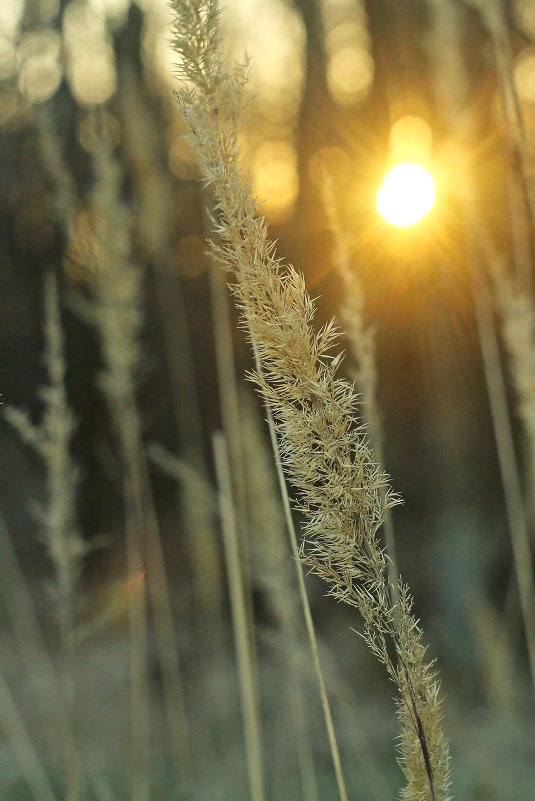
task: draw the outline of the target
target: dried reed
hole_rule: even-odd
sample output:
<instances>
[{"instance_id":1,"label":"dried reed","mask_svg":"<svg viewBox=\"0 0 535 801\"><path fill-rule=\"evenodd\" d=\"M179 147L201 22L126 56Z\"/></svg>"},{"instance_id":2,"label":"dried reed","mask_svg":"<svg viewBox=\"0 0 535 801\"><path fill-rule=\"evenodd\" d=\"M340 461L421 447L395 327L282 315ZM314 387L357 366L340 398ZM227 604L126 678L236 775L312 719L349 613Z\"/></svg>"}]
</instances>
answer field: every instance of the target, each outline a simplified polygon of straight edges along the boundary
<instances>
[{"instance_id":1,"label":"dried reed","mask_svg":"<svg viewBox=\"0 0 535 801\"><path fill-rule=\"evenodd\" d=\"M267 237L266 221L258 215L250 178L240 166L237 139L241 116L241 99L246 76L245 68L231 69L218 48L220 7L216 0L173 0L174 18L172 44L179 57L178 74L183 81L178 92L179 108L189 127L188 138L197 154L205 180L212 185L217 205L216 229L222 244L212 246L214 253L237 278L233 288L242 316L242 320L260 361L260 369L252 377L274 419L281 457L287 477L297 491L297 506L305 520L302 560L329 584L329 594L359 609L364 619L364 638L399 690L398 713L401 726L399 760L407 781L402 798L421 801L445 801L449 785L449 752L442 726L438 684L431 662L426 661L421 629L412 612L412 599L406 585L399 581L399 608L395 611L387 571L388 558L378 544L377 533L387 509L397 501L376 465L355 414L356 398L352 386L334 375L341 357L330 355L337 336L332 322L316 333L313 328L314 305L306 292L303 279L292 267L282 265Z\"/></svg>"}]
</instances>

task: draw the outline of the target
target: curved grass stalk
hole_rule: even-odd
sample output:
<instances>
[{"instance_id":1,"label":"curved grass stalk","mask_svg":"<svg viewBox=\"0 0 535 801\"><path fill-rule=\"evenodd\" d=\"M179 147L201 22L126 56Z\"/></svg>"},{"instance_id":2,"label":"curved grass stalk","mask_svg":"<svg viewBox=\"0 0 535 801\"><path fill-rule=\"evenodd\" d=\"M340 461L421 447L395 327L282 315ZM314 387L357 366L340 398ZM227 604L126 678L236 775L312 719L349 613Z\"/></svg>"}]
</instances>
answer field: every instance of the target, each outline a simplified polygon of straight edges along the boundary
<instances>
[{"instance_id":1,"label":"curved grass stalk","mask_svg":"<svg viewBox=\"0 0 535 801\"><path fill-rule=\"evenodd\" d=\"M442 727L438 681L422 640L422 632L412 612L412 598L406 585L399 581L399 606L394 606L388 574L388 558L377 542L377 533L384 520L385 510L396 502L385 476L379 471L355 415L356 397L352 386L335 375L341 357L331 355L337 335L332 322L316 333L313 328L314 304L305 290L303 278L291 267L282 265L267 235L266 221L259 216L251 181L240 165L237 138L241 117L241 98L247 72L242 68L230 69L218 48L219 3L214 0L174 0L173 46L181 60L178 71L184 82L178 93L179 107L189 127L189 140L197 154L205 180L213 186L218 211L217 232L222 245L212 245L213 252L237 278L233 288L246 330L262 367L252 377L272 415L281 460L287 480L294 486L305 522L300 559L329 584L329 594L359 610L364 620L363 637L399 690L398 715L401 727L399 761L408 783L401 793L406 801L445 801L449 793L449 749Z\"/></svg>"},{"instance_id":2,"label":"curved grass stalk","mask_svg":"<svg viewBox=\"0 0 535 801\"><path fill-rule=\"evenodd\" d=\"M298 540L292 513L289 495L276 434L276 430L271 409L266 403L266 410L271 443L273 451L286 522L295 569L300 600L304 616L306 630L311 652L315 674L317 679L321 702L337 784L338 791L341 801L347 801L348 797L346 783L339 750L332 714L331 707L319 654L318 644L307 591ZM256 358L257 369L261 369L260 359Z\"/></svg>"}]
</instances>

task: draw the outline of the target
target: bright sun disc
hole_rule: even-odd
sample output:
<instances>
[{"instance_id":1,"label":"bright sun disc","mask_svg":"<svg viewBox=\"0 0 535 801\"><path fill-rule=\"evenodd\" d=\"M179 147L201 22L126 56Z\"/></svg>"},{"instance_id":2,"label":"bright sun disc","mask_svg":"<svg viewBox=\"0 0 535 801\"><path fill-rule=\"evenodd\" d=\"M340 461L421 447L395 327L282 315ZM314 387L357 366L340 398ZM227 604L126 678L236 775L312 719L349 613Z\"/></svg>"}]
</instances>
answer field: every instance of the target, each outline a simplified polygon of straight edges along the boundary
<instances>
[{"instance_id":1,"label":"bright sun disc","mask_svg":"<svg viewBox=\"0 0 535 801\"><path fill-rule=\"evenodd\" d=\"M400 227L407 227L413 225L425 216L433 206L435 198L435 186L433 178L426 168L416 163L400 163L391 168L386 175L377 195L377 210L384 220L392 225Z\"/></svg>"}]
</instances>

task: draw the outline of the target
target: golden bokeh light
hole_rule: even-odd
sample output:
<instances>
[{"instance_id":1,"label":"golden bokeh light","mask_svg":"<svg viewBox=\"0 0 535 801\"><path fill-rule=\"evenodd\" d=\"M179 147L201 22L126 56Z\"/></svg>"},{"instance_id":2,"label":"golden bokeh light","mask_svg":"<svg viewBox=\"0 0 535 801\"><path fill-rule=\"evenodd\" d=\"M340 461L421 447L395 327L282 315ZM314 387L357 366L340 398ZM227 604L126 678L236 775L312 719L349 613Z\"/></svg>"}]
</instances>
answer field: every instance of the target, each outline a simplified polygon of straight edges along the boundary
<instances>
[{"instance_id":1,"label":"golden bokeh light","mask_svg":"<svg viewBox=\"0 0 535 801\"><path fill-rule=\"evenodd\" d=\"M255 97L255 105L265 117L280 124L294 117L297 112L304 85L306 34L301 15L284 0L227 0L223 20L228 44L233 56L239 61L243 61L244 53L248 54L251 60L251 87Z\"/></svg>"},{"instance_id":2,"label":"golden bokeh light","mask_svg":"<svg viewBox=\"0 0 535 801\"><path fill-rule=\"evenodd\" d=\"M3 0L0 4L0 33L2 37L14 39L19 28L24 10L24 3L19 0Z\"/></svg>"},{"instance_id":3,"label":"golden bokeh light","mask_svg":"<svg viewBox=\"0 0 535 801\"><path fill-rule=\"evenodd\" d=\"M67 59L67 74L72 92L79 104L87 106L103 104L115 93L117 79L115 65L115 56L110 36L107 30L104 18L93 9L78 0L74 0L67 7L64 18L64 36Z\"/></svg>"},{"instance_id":4,"label":"golden bokeh light","mask_svg":"<svg viewBox=\"0 0 535 801\"><path fill-rule=\"evenodd\" d=\"M408 162L425 165L429 162L432 144L432 135L430 127L425 120L418 116L406 115L398 119L391 128L389 144L390 148L390 158L392 163L401 163Z\"/></svg>"},{"instance_id":5,"label":"golden bokeh light","mask_svg":"<svg viewBox=\"0 0 535 801\"><path fill-rule=\"evenodd\" d=\"M435 199L435 182L429 171L419 163L404 162L396 164L387 173L377 195L377 209L382 218L391 225L398 227L408 227L418 222L432 209Z\"/></svg>"},{"instance_id":6,"label":"golden bokeh light","mask_svg":"<svg viewBox=\"0 0 535 801\"><path fill-rule=\"evenodd\" d=\"M327 81L330 94L337 103L342 106L353 105L364 98L372 84L374 72L374 62L368 50L359 45L347 45L342 49L333 53L328 62L327 71Z\"/></svg>"},{"instance_id":7,"label":"golden bokeh light","mask_svg":"<svg viewBox=\"0 0 535 801\"><path fill-rule=\"evenodd\" d=\"M16 42L21 22L22 15L24 10L23 3L18 0L3 0L0 3L0 81L6 81L14 75L17 69L17 59Z\"/></svg>"},{"instance_id":8,"label":"golden bokeh light","mask_svg":"<svg viewBox=\"0 0 535 801\"><path fill-rule=\"evenodd\" d=\"M63 72L60 61L61 51L61 39L58 33L51 28L43 28L43 29L25 34L22 38L18 50L19 66L19 86L30 102L42 102L53 96L60 84Z\"/></svg>"},{"instance_id":9,"label":"golden bokeh light","mask_svg":"<svg viewBox=\"0 0 535 801\"><path fill-rule=\"evenodd\" d=\"M348 2L344 0L321 0L321 12L323 29L325 34L324 45L327 58L327 83L330 95L339 105L348 106L356 104L366 96L372 84L374 76L374 63L371 54L370 40L364 4L359 0Z\"/></svg>"},{"instance_id":10,"label":"golden bokeh light","mask_svg":"<svg viewBox=\"0 0 535 801\"><path fill-rule=\"evenodd\" d=\"M256 151L253 161L253 170L257 196L263 203L260 210L269 213L271 222L280 223L290 215L298 193L299 182L295 149L288 141L265 141Z\"/></svg>"}]
</instances>

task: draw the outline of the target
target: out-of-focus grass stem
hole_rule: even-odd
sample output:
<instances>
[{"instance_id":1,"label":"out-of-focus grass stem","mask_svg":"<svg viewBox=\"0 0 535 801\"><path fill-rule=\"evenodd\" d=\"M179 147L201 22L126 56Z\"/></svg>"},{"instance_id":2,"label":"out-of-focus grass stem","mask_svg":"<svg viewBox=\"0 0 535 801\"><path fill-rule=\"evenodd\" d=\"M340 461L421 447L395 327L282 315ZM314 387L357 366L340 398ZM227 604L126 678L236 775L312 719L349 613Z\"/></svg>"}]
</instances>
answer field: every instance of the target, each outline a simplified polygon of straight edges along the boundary
<instances>
[{"instance_id":1,"label":"out-of-focus grass stem","mask_svg":"<svg viewBox=\"0 0 535 801\"><path fill-rule=\"evenodd\" d=\"M54 687L54 703L57 707L56 699L59 688L56 675L30 593L3 516L0 512L0 562L2 578L0 585L3 596L3 603L23 664L29 676L36 667L45 672L49 685Z\"/></svg>"},{"instance_id":2,"label":"out-of-focus grass stem","mask_svg":"<svg viewBox=\"0 0 535 801\"><path fill-rule=\"evenodd\" d=\"M101 388L108 407L119 446L122 464L129 580L134 591L130 594L129 620L131 633L132 774L132 792L134 801L148 801L150 794L150 700L148 669L148 615L147 592L154 608L156 641L163 679L166 718L173 752L173 763L180 774L180 781L188 785L190 772L188 737L177 647L159 529L151 491L142 438L142 426L137 406L137 392L140 368L143 362L142 330L144 321L143 300L143 270L131 260L128 211L121 201L121 175L119 167L102 139L97 139L94 154L96 179L93 195L93 209L96 219L95 238L97 242L93 296L88 315L99 335L103 354L104 368L101 377Z\"/></svg>"},{"instance_id":3,"label":"out-of-focus grass stem","mask_svg":"<svg viewBox=\"0 0 535 801\"><path fill-rule=\"evenodd\" d=\"M47 374L47 383L40 390L44 408L40 424L33 424L26 412L10 407L5 410L5 417L17 431L21 438L36 451L44 465L46 481L46 501L38 511L42 534L54 572L51 597L59 633L60 650L65 677L62 695L63 717L63 739L66 793L67 801L77 801L79 772L75 725L75 678L74 615L75 593L84 555L89 548L81 536L76 519L76 505L78 470L71 454L71 444L76 425L68 400L65 382L66 362L57 285L54 274L49 273L44 280L44 362Z\"/></svg>"},{"instance_id":4,"label":"out-of-focus grass stem","mask_svg":"<svg viewBox=\"0 0 535 801\"><path fill-rule=\"evenodd\" d=\"M480 278L475 267L476 249L469 253L475 310L491 413L495 435L506 509L510 532L513 558L528 651L531 680L535 693L535 596L527 522L506 394L505 384L494 323L492 317L490 296L487 284ZM482 241L488 263L492 264L493 254L483 236Z\"/></svg>"},{"instance_id":5,"label":"out-of-focus grass stem","mask_svg":"<svg viewBox=\"0 0 535 801\"><path fill-rule=\"evenodd\" d=\"M219 502L224 543L225 558L232 613L235 646L239 675L239 681L247 763L251 801L264 801L264 790L260 730L256 685L250 643L246 603L242 577L243 573L240 556L236 518L232 496L232 484L230 474L230 461L225 436L222 432L215 432L213 436L213 448L219 495Z\"/></svg>"},{"instance_id":6,"label":"out-of-focus grass stem","mask_svg":"<svg viewBox=\"0 0 535 801\"><path fill-rule=\"evenodd\" d=\"M495 437L513 555L514 570L520 597L520 604L528 649L531 679L535 690L535 613L531 564L526 511L522 495L521 483L507 401L504 376L493 316L487 276L482 276L475 265L482 255L492 273L503 272L491 236L478 212L470 171L465 170L464 181L457 184L458 200L467 224L467 251L471 286L488 396ZM458 147L469 151L474 134L474 122L467 100L467 76L461 48L462 32L462 12L455 4L432 0L427 0L432 9L432 39L436 85L450 119L452 130L456 130ZM499 77L503 84L508 73L512 77L507 40L503 38L502 6L494 0L472 0L487 25L495 46ZM516 97L513 83L509 82L508 89L514 88L512 98ZM513 127L507 134L514 141ZM463 120L462 126L457 125L459 118ZM502 88L502 101L506 96Z\"/></svg>"},{"instance_id":7,"label":"out-of-focus grass stem","mask_svg":"<svg viewBox=\"0 0 535 801\"><path fill-rule=\"evenodd\" d=\"M253 606L253 592L250 580L251 572L250 568L251 560L248 532L249 523L245 485L246 480L242 436L240 401L238 392L232 331L233 331L228 291L224 275L215 260L209 256L209 267L210 294L214 332L217 377L221 414L231 467L231 477L236 514L235 522L239 541L241 558L244 564L242 582L247 620L251 666L255 688L258 697L258 667ZM208 203L205 207L205 221L208 226ZM261 725L258 733L261 739Z\"/></svg>"}]
</instances>

